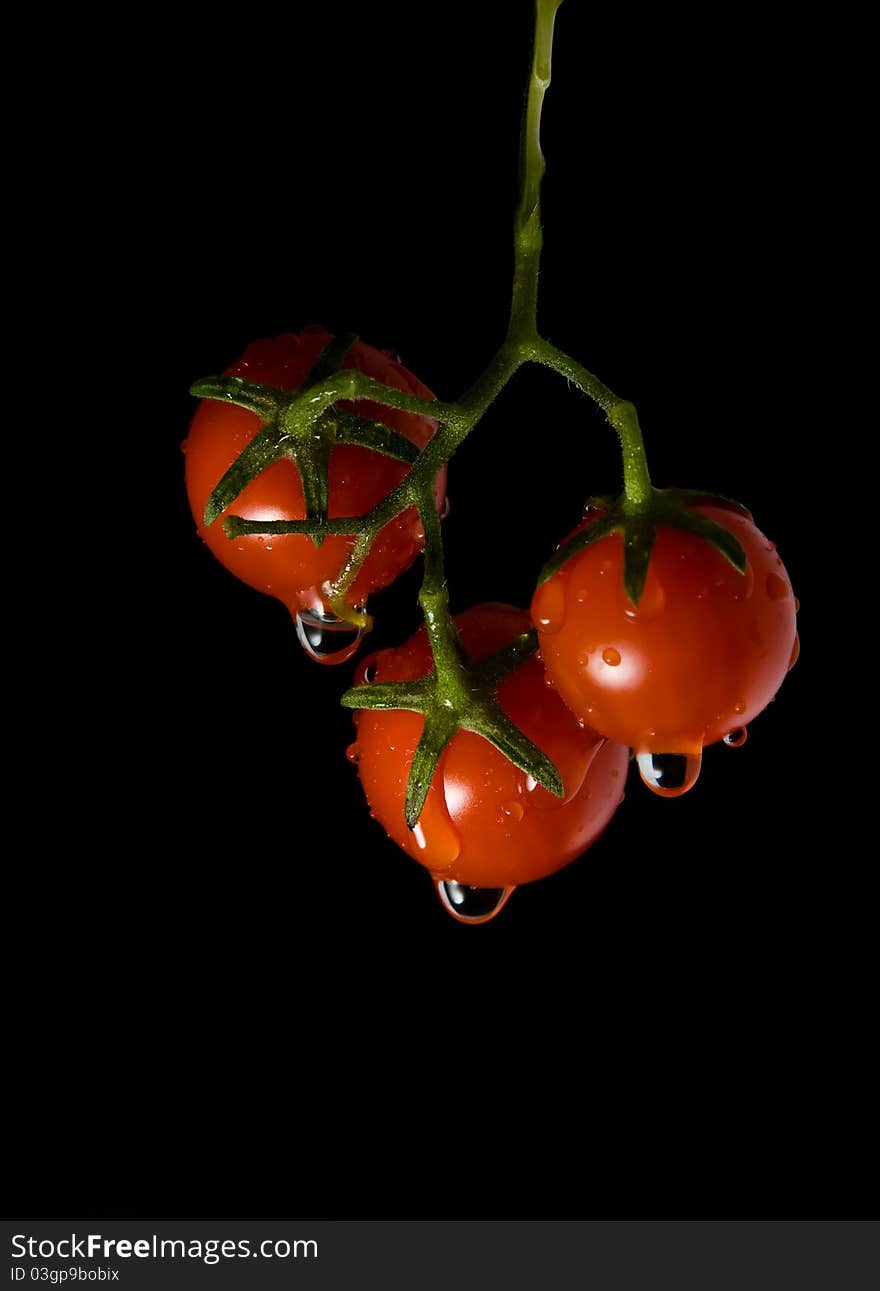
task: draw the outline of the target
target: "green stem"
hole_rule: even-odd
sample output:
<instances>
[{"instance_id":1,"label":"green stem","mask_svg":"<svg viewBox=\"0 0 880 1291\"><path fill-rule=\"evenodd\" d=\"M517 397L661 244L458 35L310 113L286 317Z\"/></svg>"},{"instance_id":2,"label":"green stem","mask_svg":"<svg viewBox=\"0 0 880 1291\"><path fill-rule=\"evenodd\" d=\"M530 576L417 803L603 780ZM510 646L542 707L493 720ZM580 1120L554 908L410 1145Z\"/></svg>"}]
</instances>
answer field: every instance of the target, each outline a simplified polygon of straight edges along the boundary
<instances>
[{"instance_id":1,"label":"green stem","mask_svg":"<svg viewBox=\"0 0 880 1291\"><path fill-rule=\"evenodd\" d=\"M537 334L537 306L540 257L543 243L539 189L546 168L540 142L540 127L544 96L550 83L552 46L556 13L562 0L536 0L533 51L526 106L522 122L520 144L520 196L514 224L514 244L515 260L510 319L508 336L521 343Z\"/></svg>"},{"instance_id":2,"label":"green stem","mask_svg":"<svg viewBox=\"0 0 880 1291\"><path fill-rule=\"evenodd\" d=\"M636 410L632 403L622 399L581 364L549 342L539 338L530 356L535 361L563 375L596 402L618 434L622 450L625 499L633 509L638 509L649 501L652 495L652 489L642 435Z\"/></svg>"},{"instance_id":3,"label":"green stem","mask_svg":"<svg viewBox=\"0 0 880 1291\"><path fill-rule=\"evenodd\" d=\"M544 98L551 79L551 56L556 13L563 0L535 0L535 28L530 76L521 133L520 191L514 226L514 268L510 315L506 338L474 385L456 402L433 401L383 385L355 369L331 372L320 366L304 397L292 396L276 411L280 429L291 436L308 434L319 416L341 400L367 400L437 420L439 427L402 482L364 516L325 520L318 498L314 506L318 519L266 528L231 516L224 522L228 533L284 532L347 533L356 539L338 578L325 589L336 612L366 626L369 618L348 604L348 595L381 528L411 506L419 506L425 529L425 580L422 591L423 607L436 624L428 630L442 657L455 657L439 637L439 619L448 618L441 542L432 499L433 481L523 362L536 362L564 375L599 405L618 434L622 450L625 508L638 513L650 503L652 492L642 436L634 405L618 396L585 367L540 336L537 330L537 298L542 236L540 193L545 164L540 142L540 127ZM249 393L244 382L213 378L193 391L244 403L249 398L261 407L273 393L259 388ZM217 515L232 499L227 495L240 483L236 475L214 509ZM351 339L345 336L328 355L328 366L344 352Z\"/></svg>"}]
</instances>

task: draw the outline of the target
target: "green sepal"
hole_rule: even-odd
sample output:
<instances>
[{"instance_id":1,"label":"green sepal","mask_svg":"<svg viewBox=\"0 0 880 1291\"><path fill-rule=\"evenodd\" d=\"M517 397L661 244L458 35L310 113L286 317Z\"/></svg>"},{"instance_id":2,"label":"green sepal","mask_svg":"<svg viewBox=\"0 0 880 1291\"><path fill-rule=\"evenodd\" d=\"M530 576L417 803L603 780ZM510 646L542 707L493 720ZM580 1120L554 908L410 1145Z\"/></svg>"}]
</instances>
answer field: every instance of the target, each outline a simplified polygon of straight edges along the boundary
<instances>
[{"instance_id":1,"label":"green sepal","mask_svg":"<svg viewBox=\"0 0 880 1291\"><path fill-rule=\"evenodd\" d=\"M687 507L673 509L663 516L663 522L692 534L708 542L728 560L739 573L744 574L746 570L747 558L740 542L728 529L706 516Z\"/></svg>"},{"instance_id":2,"label":"green sepal","mask_svg":"<svg viewBox=\"0 0 880 1291\"><path fill-rule=\"evenodd\" d=\"M337 335L324 347L310 372L305 385L310 386L319 383L342 369L345 358L352 345L360 339L356 333L350 332Z\"/></svg>"},{"instance_id":3,"label":"green sepal","mask_svg":"<svg viewBox=\"0 0 880 1291\"><path fill-rule=\"evenodd\" d=\"M370 683L350 688L342 694L340 702L343 707L354 709L392 710L397 709L416 711L423 711L428 697L428 687L425 683L435 681L432 673L429 678L406 682Z\"/></svg>"},{"instance_id":4,"label":"green sepal","mask_svg":"<svg viewBox=\"0 0 880 1291\"><path fill-rule=\"evenodd\" d=\"M319 532L322 538L332 535L354 536L360 532L364 517L335 517L320 524L310 520L276 521L249 520L234 514L223 519L222 528L229 539L241 536L264 535L268 536L301 535L312 536Z\"/></svg>"},{"instance_id":5,"label":"green sepal","mask_svg":"<svg viewBox=\"0 0 880 1291\"><path fill-rule=\"evenodd\" d=\"M282 436L274 419L263 427L246 446L227 470L210 495L204 510L204 525L211 525L224 510L239 496L246 486L279 457L283 451L280 446Z\"/></svg>"},{"instance_id":6,"label":"green sepal","mask_svg":"<svg viewBox=\"0 0 880 1291\"><path fill-rule=\"evenodd\" d=\"M446 722L426 717L422 733L411 763L405 795L405 818L408 830L414 829L422 812L439 759L458 728L455 721Z\"/></svg>"},{"instance_id":7,"label":"green sepal","mask_svg":"<svg viewBox=\"0 0 880 1291\"><path fill-rule=\"evenodd\" d=\"M536 629L532 628L518 636L494 654L471 665L471 676L477 684L492 690L538 649L538 635Z\"/></svg>"},{"instance_id":8,"label":"green sepal","mask_svg":"<svg viewBox=\"0 0 880 1291\"><path fill-rule=\"evenodd\" d=\"M417 445L398 432L380 422L375 422L351 413L338 414L336 437L337 442L364 447L390 458L410 464L414 463L420 455L420 450Z\"/></svg>"},{"instance_id":9,"label":"green sepal","mask_svg":"<svg viewBox=\"0 0 880 1291\"><path fill-rule=\"evenodd\" d=\"M624 587L632 606L637 607L645 586L650 559L656 536L656 526L652 519L636 517L624 524L624 544L623 577Z\"/></svg>"},{"instance_id":10,"label":"green sepal","mask_svg":"<svg viewBox=\"0 0 880 1291\"><path fill-rule=\"evenodd\" d=\"M633 606L637 607L643 592L658 528L663 524L690 533L709 543L742 574L746 568L746 557L740 542L730 530L693 508L696 503L717 504L752 519L746 508L731 499L697 490L672 488L664 490L652 490L650 497L638 506L631 505L624 496L615 501L604 498L590 499L589 505L601 507L605 513L588 522L555 552L542 569L538 579L539 587L560 570L569 559L593 543L616 531L622 531L624 544L623 581L626 593Z\"/></svg>"},{"instance_id":11,"label":"green sepal","mask_svg":"<svg viewBox=\"0 0 880 1291\"><path fill-rule=\"evenodd\" d=\"M495 702L488 706L486 713L473 718L465 717L461 723L462 727L481 735L495 747L514 765L541 784L550 793L558 797L563 797L564 787L560 774L551 760L506 715Z\"/></svg>"},{"instance_id":12,"label":"green sepal","mask_svg":"<svg viewBox=\"0 0 880 1291\"><path fill-rule=\"evenodd\" d=\"M299 443L290 451L300 476L306 510L306 520L313 524L322 525L326 522L329 503L329 464L332 442L324 433L319 433L316 426L316 431L310 438ZM318 530L309 535L316 549L321 546L325 535Z\"/></svg>"},{"instance_id":13,"label":"green sepal","mask_svg":"<svg viewBox=\"0 0 880 1291\"><path fill-rule=\"evenodd\" d=\"M661 497L675 501L688 502L695 504L703 503L709 505L714 504L724 508L733 510L753 522L754 518L750 510L738 501L724 495L702 490L674 487L658 491Z\"/></svg>"},{"instance_id":14,"label":"green sepal","mask_svg":"<svg viewBox=\"0 0 880 1291\"><path fill-rule=\"evenodd\" d=\"M546 563L538 576L538 585L545 583L573 556L595 542L622 528L624 524L624 517L619 513L611 512L580 530L570 539L559 547Z\"/></svg>"},{"instance_id":15,"label":"green sepal","mask_svg":"<svg viewBox=\"0 0 880 1291\"><path fill-rule=\"evenodd\" d=\"M210 399L233 404L254 413L264 420L273 419L277 414L284 400L284 393L272 387L233 376L211 376L196 381L190 388L190 394L199 398Z\"/></svg>"}]
</instances>

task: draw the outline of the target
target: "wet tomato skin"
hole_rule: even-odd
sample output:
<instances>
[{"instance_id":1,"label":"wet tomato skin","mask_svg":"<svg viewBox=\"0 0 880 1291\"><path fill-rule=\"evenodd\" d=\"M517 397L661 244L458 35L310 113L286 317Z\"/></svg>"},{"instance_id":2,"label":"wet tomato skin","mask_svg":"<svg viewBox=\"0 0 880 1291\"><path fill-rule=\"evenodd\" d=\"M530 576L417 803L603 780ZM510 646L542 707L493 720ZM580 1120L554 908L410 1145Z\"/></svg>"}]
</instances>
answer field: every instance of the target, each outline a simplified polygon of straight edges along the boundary
<instances>
[{"instance_id":1,"label":"wet tomato skin","mask_svg":"<svg viewBox=\"0 0 880 1291\"><path fill-rule=\"evenodd\" d=\"M301 608L321 609L321 585L337 576L355 539L339 535L327 537L319 548L306 535L244 536L230 541L222 531L222 520L229 513L256 520L304 519L305 507L299 474L293 461L282 460L267 467L211 526L204 526L203 513L209 495L230 465L262 426L260 420L249 411L214 400L201 400L185 443L187 492L199 534L222 564L244 582L283 601L294 615ZM329 466L329 517L359 515L378 503L406 474L409 466L359 446L333 445ZM304 382L333 334L317 327L252 343L226 373L282 389L295 389ZM422 551L423 539L418 513L410 508L382 529L349 595L353 604L365 604L368 594L390 584ZM432 399L433 393L400 363L378 349L357 340L346 356L342 367L358 369L389 386ZM340 408L388 425L422 448L437 428L434 420L364 401L340 404ZM439 508L445 492L445 467L434 484Z\"/></svg>"},{"instance_id":2,"label":"wet tomato skin","mask_svg":"<svg viewBox=\"0 0 880 1291\"><path fill-rule=\"evenodd\" d=\"M566 794L563 801L537 786L480 735L460 730L444 751L415 831L409 831L404 820L404 800L410 762L423 728L422 714L406 711L359 710L354 714L357 731L355 750L360 778L373 815L379 820L393 840L438 879L483 888L515 886L554 873L580 855L602 832L622 799L629 752L581 725L546 684L540 661L533 655L499 686L498 697L504 711L552 759L562 775ZM527 612L506 605L484 604L455 617L464 647L472 658L481 658L494 652L529 627ZM421 629L402 646L374 654L359 665L356 682L408 680L426 675L433 665L425 630Z\"/></svg>"},{"instance_id":3,"label":"wet tomato skin","mask_svg":"<svg viewBox=\"0 0 880 1291\"><path fill-rule=\"evenodd\" d=\"M632 606L622 584L623 541L619 532L599 540L572 558L553 578L537 589L531 608L548 677L572 711L611 739L630 745L638 752L698 754L700 749L745 726L771 702L793 659L796 645L796 604L788 575L774 547L746 515L726 506L702 504L695 508L735 533L746 553L748 566L743 576L711 544L680 530L661 524L651 557L645 589L637 609Z\"/></svg>"}]
</instances>

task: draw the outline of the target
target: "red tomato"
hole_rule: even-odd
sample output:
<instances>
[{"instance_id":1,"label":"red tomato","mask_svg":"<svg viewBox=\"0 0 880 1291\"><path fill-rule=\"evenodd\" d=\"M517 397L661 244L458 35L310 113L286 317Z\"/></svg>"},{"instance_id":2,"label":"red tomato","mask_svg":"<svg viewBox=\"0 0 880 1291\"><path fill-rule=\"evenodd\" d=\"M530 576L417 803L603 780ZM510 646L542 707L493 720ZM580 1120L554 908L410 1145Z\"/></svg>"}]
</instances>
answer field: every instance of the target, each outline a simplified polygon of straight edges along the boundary
<instances>
[{"instance_id":1,"label":"red tomato","mask_svg":"<svg viewBox=\"0 0 880 1291\"><path fill-rule=\"evenodd\" d=\"M772 700L793 658L796 642L796 606L788 576L775 548L745 515L721 505L700 504L696 509L736 534L747 555L747 572L741 575L706 541L665 524L659 528L640 605L634 609L625 592L622 579L623 540L618 532L599 540L576 555L535 593L532 612L548 677L573 712L609 738L632 746L640 757L640 768L651 787L668 796L682 792L696 780L702 747L729 736L728 743L742 743L744 727ZM667 786L663 784L662 755L681 755L691 765Z\"/></svg>"},{"instance_id":2,"label":"red tomato","mask_svg":"<svg viewBox=\"0 0 880 1291\"><path fill-rule=\"evenodd\" d=\"M556 764L565 785L564 799L558 799L527 777L481 736L467 731L457 732L441 757L416 829L410 832L404 820L405 791L411 760L423 727L423 715L412 711L356 710L357 739L352 752L372 813L392 838L440 882L482 889L506 889L551 874L576 858L598 838L622 799L629 751L602 738L579 722L545 683L541 662L533 655L501 683L497 696L504 711ZM469 656L484 658L529 628L527 613L507 605L485 604L471 609L454 620ZM417 679L430 673L433 663L424 627L399 648L380 652L360 663L357 682Z\"/></svg>"},{"instance_id":3,"label":"red tomato","mask_svg":"<svg viewBox=\"0 0 880 1291\"><path fill-rule=\"evenodd\" d=\"M217 558L244 582L283 601L295 616L301 609L323 610L322 585L337 576L355 539L346 536L330 536L317 548L307 535L243 536L229 541L222 531L222 516L207 528L203 522L204 507L217 482L261 427L260 419L249 411L215 400L201 401L186 441L186 480L190 504L200 534ZM407 465L356 445L333 445L329 465L329 517L362 514L381 500L407 473ZM322 328L306 328L302 333L253 342L226 373L292 391L304 382L332 335ZM418 513L413 507L383 528L350 592L351 604L365 604L368 594L387 585L413 561L424 545ZM267 467L224 512L253 520L292 520L305 518L306 512L298 469L286 458ZM349 349L342 367L358 369L389 386L433 399L432 393L401 364L366 343L357 342ZM363 401L338 405L365 418L383 422L423 448L437 427L433 420ZM438 507L445 491L445 467L434 484Z\"/></svg>"}]
</instances>

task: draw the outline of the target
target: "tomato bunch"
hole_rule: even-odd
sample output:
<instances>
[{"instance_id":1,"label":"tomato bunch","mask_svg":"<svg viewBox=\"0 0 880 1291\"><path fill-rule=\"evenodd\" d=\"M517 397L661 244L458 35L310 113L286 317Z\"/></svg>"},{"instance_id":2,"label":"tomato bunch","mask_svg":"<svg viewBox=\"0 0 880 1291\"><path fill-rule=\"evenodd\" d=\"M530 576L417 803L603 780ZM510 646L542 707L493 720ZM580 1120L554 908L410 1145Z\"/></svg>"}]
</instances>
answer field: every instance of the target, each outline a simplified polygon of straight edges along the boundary
<instances>
[{"instance_id":1,"label":"tomato bunch","mask_svg":"<svg viewBox=\"0 0 880 1291\"><path fill-rule=\"evenodd\" d=\"M704 747L719 741L741 744L749 722L769 703L797 654L796 601L781 559L744 509L718 499L650 490L635 509L624 501L589 508L579 528L565 540L526 612L510 605L482 604L451 618L438 553L428 551L421 599L426 623L407 642L364 659L343 702L354 709L356 738L350 749L371 813L404 851L428 870L446 909L461 922L482 923L498 914L515 887L559 871L596 841L622 800L630 749L648 786L661 796L676 796L693 787ZM329 420L314 422L323 458L304 456L271 460L228 500L222 484L266 427L255 410L223 401L224 385L199 405L186 444L186 481L198 532L219 559L245 582L282 600L296 617L301 641L313 658L337 662L352 655L361 634L329 610L324 598L351 559L357 535L321 530L327 521L309 510L305 472L316 459L327 462L326 517L365 517L417 468L359 443L338 442L338 418L350 410L390 429L423 452L438 428L425 411L431 392L392 356L358 341L347 345L341 363L395 391L417 396L418 414L362 398L335 403ZM430 531L439 545L436 515L445 495L446 457L424 458L427 484L404 499L355 563L348 591L355 605L390 582L414 560ZM253 343L227 373L268 403L289 391L314 399L335 339L322 328ZM344 647L319 650L315 638L350 628ZM223 527L232 515L252 524L250 529Z\"/></svg>"}]
</instances>

